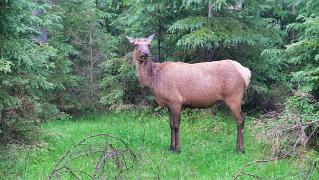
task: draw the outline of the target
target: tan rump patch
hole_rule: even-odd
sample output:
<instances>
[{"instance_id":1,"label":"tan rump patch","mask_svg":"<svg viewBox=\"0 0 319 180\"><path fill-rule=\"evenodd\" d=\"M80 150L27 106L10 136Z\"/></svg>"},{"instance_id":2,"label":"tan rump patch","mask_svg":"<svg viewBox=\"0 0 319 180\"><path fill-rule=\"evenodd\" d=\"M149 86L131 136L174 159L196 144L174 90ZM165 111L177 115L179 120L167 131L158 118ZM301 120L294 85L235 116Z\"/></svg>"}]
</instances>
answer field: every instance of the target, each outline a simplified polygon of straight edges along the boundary
<instances>
[{"instance_id":1,"label":"tan rump patch","mask_svg":"<svg viewBox=\"0 0 319 180\"><path fill-rule=\"evenodd\" d=\"M229 60L236 68L240 73L245 82L246 86L246 88L247 88L250 82L251 75L251 71L247 68L243 66L239 63L235 61L231 60Z\"/></svg>"}]
</instances>

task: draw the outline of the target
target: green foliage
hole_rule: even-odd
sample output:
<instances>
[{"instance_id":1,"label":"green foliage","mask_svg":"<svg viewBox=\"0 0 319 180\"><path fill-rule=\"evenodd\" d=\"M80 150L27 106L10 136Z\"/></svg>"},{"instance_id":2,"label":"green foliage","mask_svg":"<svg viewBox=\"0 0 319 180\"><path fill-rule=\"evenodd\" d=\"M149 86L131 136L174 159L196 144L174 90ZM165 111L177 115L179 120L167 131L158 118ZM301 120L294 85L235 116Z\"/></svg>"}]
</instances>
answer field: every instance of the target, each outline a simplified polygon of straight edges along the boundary
<instances>
[{"instance_id":1,"label":"green foliage","mask_svg":"<svg viewBox=\"0 0 319 180\"><path fill-rule=\"evenodd\" d=\"M3 58L1 58L0 61L0 71L4 73L11 72L11 66L13 65L11 61L7 61Z\"/></svg>"},{"instance_id":2,"label":"green foliage","mask_svg":"<svg viewBox=\"0 0 319 180\"><path fill-rule=\"evenodd\" d=\"M254 110L252 111L259 110L265 112L277 109L278 108L278 104L285 102L290 89L288 83L281 83L269 85L264 84L255 82L257 83L251 85L248 89L245 96L245 102L244 106L247 108Z\"/></svg>"},{"instance_id":3,"label":"green foliage","mask_svg":"<svg viewBox=\"0 0 319 180\"><path fill-rule=\"evenodd\" d=\"M245 1L245 7L240 11L235 11L230 9L230 5L235 5L238 1L229 1L223 0L210 2L213 10L211 18L207 18L208 2L200 0L190 1L148 1L141 0L133 2L129 1L115 10L115 17L111 22L110 27L117 30L118 34L114 34L113 38L120 37L115 51L114 57L119 58L124 56L120 52L127 52L129 45L122 37L126 34L133 37L143 37L156 31L156 35L152 44L153 56L157 59L158 51L161 50L161 61L169 60L173 61L196 62L217 60L229 58L237 61L250 68L253 73L253 79L252 84L264 86L259 88L270 89L265 87L287 81L285 76L279 72L286 67L284 63L275 59L270 60L260 55L263 50L283 43L282 37L285 33L277 23L277 19L280 13L280 20L285 20L290 17L286 10L277 6L285 6L278 2L252 1ZM129 93L133 94L139 91L125 91L122 85L120 89L116 84L116 91L110 91L107 88L103 95L103 102L106 102L104 96L120 98L120 102L124 102L125 94ZM265 97L274 97L278 94L285 94L286 92L276 92L266 91L259 94ZM260 102L251 97L249 104L255 106ZM126 79L126 75L120 73L118 79ZM104 78L106 82L111 82L112 76ZM116 101L110 100L109 104ZM101 87L106 87L104 83ZM107 95L109 91L112 95ZM261 109L265 106L261 105ZM268 106L274 106L274 104Z\"/></svg>"},{"instance_id":4,"label":"green foliage","mask_svg":"<svg viewBox=\"0 0 319 180\"><path fill-rule=\"evenodd\" d=\"M319 25L318 2L313 0L305 2L298 2L298 9L300 12L295 22L293 22L287 25L287 33L289 33L292 39L285 47L286 48L268 50L268 52L264 53L269 58L273 60L280 61L290 65L290 69L292 69L291 78L292 82L297 85L299 89L308 90L312 91L316 95L319 91L319 71L318 67L319 63L319 38L318 40L319 30L318 32Z\"/></svg>"},{"instance_id":5,"label":"green foliage","mask_svg":"<svg viewBox=\"0 0 319 180\"><path fill-rule=\"evenodd\" d=\"M101 85L104 89L104 93L105 93L101 99L101 102L108 105L122 104L125 99L126 94L127 90L131 88L135 91L139 89L138 87L138 83L136 79L136 75L134 66L133 61L132 59L124 58L113 58L103 63L103 66L106 76L103 80L101 84Z\"/></svg>"},{"instance_id":6,"label":"green foliage","mask_svg":"<svg viewBox=\"0 0 319 180\"><path fill-rule=\"evenodd\" d=\"M313 157L306 149L310 147L314 149L318 149L318 125L319 107L317 102L319 89L318 72L318 47L319 43L318 38L319 32L318 13L319 5L318 1L291 1L291 6L296 5L295 12L293 20L288 21L284 27L286 30L286 36L283 36L283 43L279 46L269 49L263 51L262 55L281 67L283 73L287 74L287 78L291 84L293 94L285 101L283 111L275 114L265 114L266 118L259 122L259 127L261 127L260 136L269 143L272 147L273 154L285 154L289 151L289 155L300 159L307 160L309 168L317 164L317 157Z\"/></svg>"},{"instance_id":7,"label":"green foliage","mask_svg":"<svg viewBox=\"0 0 319 180\"><path fill-rule=\"evenodd\" d=\"M181 119L184 119L182 120L189 123L193 123L195 122L199 119L203 117L203 116L200 111L201 110L195 109L197 110L190 109L186 109L182 112Z\"/></svg>"},{"instance_id":8,"label":"green foliage","mask_svg":"<svg viewBox=\"0 0 319 180\"><path fill-rule=\"evenodd\" d=\"M207 22L207 19L201 16L196 16L198 17L193 17L187 18L180 20L176 21L173 25L172 24L168 30L169 32L173 33L183 31L181 32L193 31L203 27Z\"/></svg>"},{"instance_id":9,"label":"green foliage","mask_svg":"<svg viewBox=\"0 0 319 180\"><path fill-rule=\"evenodd\" d=\"M177 45L183 46L189 48L194 48L198 47L202 48L205 47L210 48L213 46L210 44L218 45L218 36L212 31L206 28L203 28L192 32L191 33L184 36L177 42Z\"/></svg>"},{"instance_id":10,"label":"green foliage","mask_svg":"<svg viewBox=\"0 0 319 180\"><path fill-rule=\"evenodd\" d=\"M245 0L245 6L241 9L233 9L240 0L178 0L174 1L122 0L118 1L100 0L61 0L50 3L24 0L16 1L0 1L0 142L5 143L18 141L27 142L36 137L38 127L42 122L70 117L66 113L73 115L89 111L104 110L104 104L108 107L127 103L132 104L153 105L154 99L146 89L140 89L136 76L131 53L132 49L124 36L141 37L156 33L151 47L153 58L162 61L182 61L190 63L226 59L234 59L252 70L252 80L246 96L244 108L255 110L267 110L277 108L275 104L283 102L293 89L309 90L318 100L319 94L319 3L315 0L304 1L298 0ZM305 102L299 99L289 98L287 103L292 103L301 110L301 114L316 114L318 108L314 102ZM36 40L43 28L48 30L48 43L43 43ZM195 112L187 112L184 119L193 123L201 115ZM226 129L227 123L218 123L215 129ZM38 16L32 16L32 10L39 10L42 14ZM211 15L207 14L211 5Z\"/></svg>"},{"instance_id":11,"label":"green foliage","mask_svg":"<svg viewBox=\"0 0 319 180\"><path fill-rule=\"evenodd\" d=\"M256 15L256 11L262 12L259 6L254 5L248 2L247 8L243 9L243 11L238 13L228 9L222 9L223 6L227 7L230 5L224 0L220 1L215 1L212 5L215 11L213 17L209 18L205 17L207 13L203 14L204 9L196 9L199 16L192 16L177 21L172 25L170 26L169 31L173 33L177 32L183 34L182 38L178 41L177 45L188 48L207 47L216 49L222 46L233 47L242 44L247 44L251 46L260 44L264 45L276 41L280 38L275 29L270 26L270 19L261 17ZM249 9L254 7L254 11ZM206 38L206 41L201 40ZM193 46L189 45L193 44Z\"/></svg>"},{"instance_id":12,"label":"green foliage","mask_svg":"<svg viewBox=\"0 0 319 180\"><path fill-rule=\"evenodd\" d=\"M52 33L58 34L49 39L49 42L57 48L59 52L52 60L56 62L58 71L51 76L51 78L58 87L51 95L53 96L50 101L56 103L61 110L72 113L75 112L79 113L88 110L95 110L98 106L99 93L97 90L100 82L99 65L102 59L106 55L104 47L101 43L107 40L108 34L101 30L101 24L103 23L103 19L108 17L108 15L102 11L100 11L94 1L58 1L57 7L59 15L61 16L61 28L52 29Z\"/></svg>"},{"instance_id":13,"label":"green foliage","mask_svg":"<svg viewBox=\"0 0 319 180\"><path fill-rule=\"evenodd\" d=\"M22 0L24 1L2 1L0 4L1 13L0 11L0 63L0 91L1 95L0 102L0 142L3 143L20 141L27 142L36 137L37 127L40 123L41 119L41 115L44 110L44 105L48 103L46 100L46 94L56 88L56 85L49 80L50 75L55 71L55 64L49 60L53 56L57 53L55 48L46 44L38 45L30 38L39 35L38 29L41 27L48 27L52 25L56 16L52 15L42 16L32 16L30 12L34 9L40 9L44 12L49 11L49 6L42 4L38 4L31 1ZM46 116L47 120L53 117ZM60 113L57 110L55 116ZM49 113L51 109L46 109Z\"/></svg>"},{"instance_id":14,"label":"green foliage","mask_svg":"<svg viewBox=\"0 0 319 180\"><path fill-rule=\"evenodd\" d=\"M22 179L26 174L27 166L30 160L30 156L36 152L45 151L45 143L37 143L39 144L32 145L10 144L6 146L4 146L0 145L0 162L1 160L0 166L0 170L2 177L8 178L12 178L12 176L20 176Z\"/></svg>"},{"instance_id":15,"label":"green foliage","mask_svg":"<svg viewBox=\"0 0 319 180\"><path fill-rule=\"evenodd\" d=\"M319 63L319 37L318 39L319 33L319 14L313 14L309 17L303 16L305 15L300 15L297 20L301 22L291 23L287 28L288 31L294 31L298 33L296 41L288 45L285 50L285 54L288 62L297 67L298 71L292 74L294 80L300 84L307 84L305 85L300 85L301 87L318 92L319 88L319 67L318 69Z\"/></svg>"},{"instance_id":16,"label":"green foliage","mask_svg":"<svg viewBox=\"0 0 319 180\"><path fill-rule=\"evenodd\" d=\"M286 104L289 112L289 108L291 111L291 113L297 113L301 115L302 116L302 120L301 123L305 123L313 121L318 120L319 112L319 104L309 92L295 92L294 95L288 98Z\"/></svg>"},{"instance_id":17,"label":"green foliage","mask_svg":"<svg viewBox=\"0 0 319 180\"><path fill-rule=\"evenodd\" d=\"M174 22L168 30L177 37L175 41L177 46L184 52L183 61L197 62L227 59L233 59L248 67L252 72L252 85L247 95L255 98L248 98L246 104L252 107L267 108L271 109L275 107L275 103L283 100L285 98L275 98L279 94L283 95L288 93L283 87L276 90L269 87L278 85L286 88L286 76L280 73L285 67L285 63L277 59L268 59L260 55L265 48L269 48L283 43L282 37L285 33L276 22L279 11L278 5L284 6L278 2L252 1L245 1L245 7L239 11L231 10L230 6L236 4L236 1L228 1L222 0L220 1L211 1L213 11L211 17L207 17L208 3L201 1L193 1L185 4L185 9L192 9L192 13L186 13L184 17ZM288 14L282 14L280 20L284 20L290 17ZM204 6L198 7L193 4L207 4Z\"/></svg>"},{"instance_id":18,"label":"green foliage","mask_svg":"<svg viewBox=\"0 0 319 180\"><path fill-rule=\"evenodd\" d=\"M256 122L257 125L253 128L256 128L258 133L258 137L269 143L272 147L272 155L278 155L280 156L289 153L288 155L301 159L303 159L305 155L309 162L313 161L307 155L306 147L310 147L314 149L319 149L318 134L318 126L319 122L318 118L319 114L319 105L318 103L309 92L294 92L293 96L289 97L282 110L270 112L264 115L259 119Z\"/></svg>"},{"instance_id":19,"label":"green foliage","mask_svg":"<svg viewBox=\"0 0 319 180\"><path fill-rule=\"evenodd\" d=\"M36 151L31 151L27 157L27 152L20 151L20 161L19 165L27 164L27 170L16 172L14 168L7 169L4 163L0 171L6 170L6 177L15 179L22 176L28 179L45 179L48 175L59 158L62 155L73 145L89 135L106 132L123 139L137 156L138 160L130 170L119 175L118 178L131 179L141 178L182 179L212 179L216 178L225 179L231 179L243 165L257 159L268 159L268 149L263 143L257 142L252 133L247 133L246 139L247 153L239 156L235 151L236 133L236 125L231 116L224 114L220 114L212 120L210 116L198 116L197 120L192 122L182 121L181 126L181 144L182 152L177 155L168 150L170 138L169 128L167 120L167 114L161 116L147 113L147 114L132 111L124 113L109 113L101 117L94 117L63 121L56 121L43 124L44 138L44 146ZM303 167L300 163L285 158L284 160L257 165L247 169L247 172L269 179L280 178L284 176L297 173L299 169ZM76 168L89 173L93 170L88 166L97 163L93 158L89 158L85 161L78 161L71 165ZM250 123L247 117L247 126ZM313 177L315 179L317 175L315 173ZM108 172L113 175L114 172Z\"/></svg>"}]
</instances>

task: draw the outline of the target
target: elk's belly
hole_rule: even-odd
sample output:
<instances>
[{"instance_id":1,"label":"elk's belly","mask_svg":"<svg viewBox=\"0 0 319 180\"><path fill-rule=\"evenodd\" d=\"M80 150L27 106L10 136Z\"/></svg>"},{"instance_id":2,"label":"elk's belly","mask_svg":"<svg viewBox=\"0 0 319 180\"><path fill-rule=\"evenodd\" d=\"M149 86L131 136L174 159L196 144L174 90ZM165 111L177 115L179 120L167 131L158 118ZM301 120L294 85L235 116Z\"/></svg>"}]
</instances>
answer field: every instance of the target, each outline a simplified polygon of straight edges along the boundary
<instances>
[{"instance_id":1,"label":"elk's belly","mask_svg":"<svg viewBox=\"0 0 319 180\"><path fill-rule=\"evenodd\" d=\"M202 78L197 77L196 80L194 79L189 80L188 83L184 83L185 85L183 86L179 84L179 86L178 90L181 95L183 98L183 104L188 106L201 108L202 107L210 107L214 105L217 101L222 100L223 90L221 83L222 82L218 82L218 80L203 76L202 77Z\"/></svg>"},{"instance_id":2,"label":"elk's belly","mask_svg":"<svg viewBox=\"0 0 319 180\"><path fill-rule=\"evenodd\" d=\"M217 103L217 101L223 100L221 99L223 98L219 95L210 93L205 94L195 93L194 95L190 96L185 96L183 101L183 105L191 107L200 108L204 108L211 107Z\"/></svg>"},{"instance_id":3,"label":"elk's belly","mask_svg":"<svg viewBox=\"0 0 319 180\"><path fill-rule=\"evenodd\" d=\"M161 106L168 106L173 103L181 104L181 105L190 107L199 108L204 108L211 107L216 104L217 101L223 100L223 97L222 97L220 92L218 92L212 88L203 90L204 89L200 89L194 88L195 89L183 90L185 91L178 90L170 91L170 93L158 95L159 94L154 93L157 103Z\"/></svg>"}]
</instances>

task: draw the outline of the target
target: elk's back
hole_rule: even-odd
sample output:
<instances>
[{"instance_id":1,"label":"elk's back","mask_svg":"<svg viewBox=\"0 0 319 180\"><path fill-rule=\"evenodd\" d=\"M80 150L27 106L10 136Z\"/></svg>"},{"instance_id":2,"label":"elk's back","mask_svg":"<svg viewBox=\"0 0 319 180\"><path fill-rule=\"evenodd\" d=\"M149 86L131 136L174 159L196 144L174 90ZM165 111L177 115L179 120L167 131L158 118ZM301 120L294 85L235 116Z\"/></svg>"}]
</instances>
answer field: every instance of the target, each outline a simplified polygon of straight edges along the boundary
<instances>
[{"instance_id":1,"label":"elk's back","mask_svg":"<svg viewBox=\"0 0 319 180\"><path fill-rule=\"evenodd\" d=\"M248 69L236 62L231 60L221 60L223 61L208 62L202 63L190 64L179 62L169 62L158 64L159 70L157 81L152 89L158 103L163 106L167 106L172 103L177 103L193 107L209 107L214 105L216 101L223 100L228 97L233 96L242 96L247 85L240 68ZM249 80L250 76L250 70L249 73Z\"/></svg>"}]
</instances>

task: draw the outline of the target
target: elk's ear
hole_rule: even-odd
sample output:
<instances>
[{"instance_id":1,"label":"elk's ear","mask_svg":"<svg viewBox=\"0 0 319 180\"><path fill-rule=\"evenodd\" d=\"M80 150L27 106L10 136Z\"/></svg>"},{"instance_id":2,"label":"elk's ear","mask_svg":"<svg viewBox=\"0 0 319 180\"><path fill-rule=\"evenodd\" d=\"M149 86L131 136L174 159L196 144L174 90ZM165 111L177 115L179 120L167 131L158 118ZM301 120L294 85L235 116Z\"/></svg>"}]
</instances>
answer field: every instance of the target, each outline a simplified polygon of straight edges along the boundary
<instances>
[{"instance_id":1,"label":"elk's ear","mask_svg":"<svg viewBox=\"0 0 319 180\"><path fill-rule=\"evenodd\" d=\"M147 41L150 43L152 40L154 36L154 34L153 34L147 38Z\"/></svg>"},{"instance_id":2,"label":"elk's ear","mask_svg":"<svg viewBox=\"0 0 319 180\"><path fill-rule=\"evenodd\" d=\"M127 36L126 37L131 44L134 45L135 39Z\"/></svg>"}]
</instances>

